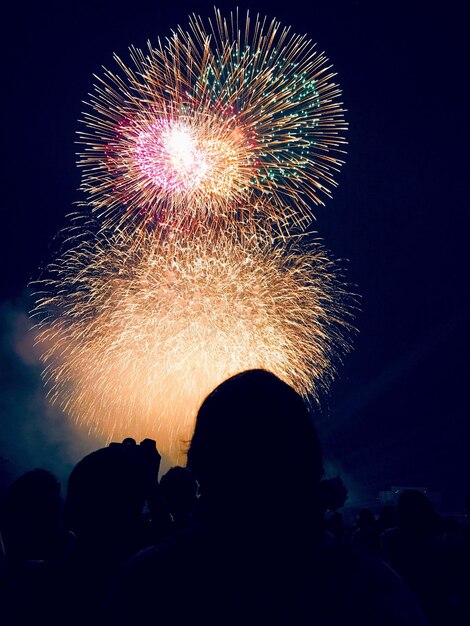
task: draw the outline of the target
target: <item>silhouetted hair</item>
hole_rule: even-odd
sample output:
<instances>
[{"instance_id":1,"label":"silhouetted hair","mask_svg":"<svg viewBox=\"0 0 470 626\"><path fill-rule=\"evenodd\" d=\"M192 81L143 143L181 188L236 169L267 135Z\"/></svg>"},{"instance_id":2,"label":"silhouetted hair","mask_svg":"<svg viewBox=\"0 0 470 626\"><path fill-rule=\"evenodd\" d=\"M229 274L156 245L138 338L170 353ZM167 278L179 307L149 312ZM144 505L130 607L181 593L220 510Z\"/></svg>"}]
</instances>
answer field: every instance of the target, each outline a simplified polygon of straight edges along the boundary
<instances>
[{"instance_id":1,"label":"silhouetted hair","mask_svg":"<svg viewBox=\"0 0 470 626\"><path fill-rule=\"evenodd\" d=\"M218 499L240 490L256 492L283 497L288 492L295 497L306 490L313 490L320 480L323 471L321 449L313 422L306 405L298 393L272 373L262 370L248 370L229 379L217 387L204 401L198 413L195 429L188 453L188 466L200 484L202 493L217 493Z\"/></svg>"},{"instance_id":2,"label":"silhouetted hair","mask_svg":"<svg viewBox=\"0 0 470 626\"><path fill-rule=\"evenodd\" d=\"M162 477L160 481L160 487L163 495L168 503L178 505L180 501L191 501L195 499L197 490L196 482L191 473L188 469L180 466L171 467Z\"/></svg>"}]
</instances>

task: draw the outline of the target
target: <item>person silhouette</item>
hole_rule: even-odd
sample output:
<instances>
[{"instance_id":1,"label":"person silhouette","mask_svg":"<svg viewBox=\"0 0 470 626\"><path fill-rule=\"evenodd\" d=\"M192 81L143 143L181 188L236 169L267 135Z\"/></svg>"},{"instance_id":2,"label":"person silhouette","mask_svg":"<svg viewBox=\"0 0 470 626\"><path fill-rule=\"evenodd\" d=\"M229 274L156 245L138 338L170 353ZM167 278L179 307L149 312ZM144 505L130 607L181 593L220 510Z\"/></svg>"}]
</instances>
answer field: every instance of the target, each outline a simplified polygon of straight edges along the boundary
<instances>
[{"instance_id":1,"label":"person silhouette","mask_svg":"<svg viewBox=\"0 0 470 626\"><path fill-rule=\"evenodd\" d=\"M119 443L111 443L108 447L97 450L84 457L71 472L68 482L65 511L66 525L75 535L75 544L65 564L63 576L69 583L63 591L62 598L67 607L74 607L73 611L67 610L66 623L71 625L80 624L95 624L100 613L103 600L107 595L110 582L129 557L148 544L146 528L142 518L145 504L157 482L160 456L153 441L147 439L139 445L130 437Z\"/></svg>"},{"instance_id":2,"label":"person silhouette","mask_svg":"<svg viewBox=\"0 0 470 626\"><path fill-rule=\"evenodd\" d=\"M382 551L385 559L411 587L433 626L444 626L448 624L460 624L465 622L459 613L460 609L457 602L455 574L451 567L447 548L443 540L443 523L426 495L419 490L407 489L400 494L397 507L397 527L386 530L382 535Z\"/></svg>"},{"instance_id":3,"label":"person silhouette","mask_svg":"<svg viewBox=\"0 0 470 626\"><path fill-rule=\"evenodd\" d=\"M55 584L58 565L62 558L67 542L67 537L62 528L62 503L60 482L52 473L43 469L36 469L27 472L18 478L9 489L2 511L0 544L4 538L4 566L0 589L1 621L6 626L24 626L32 624L46 623L51 626L57 626L54 618L56 613Z\"/></svg>"},{"instance_id":4,"label":"person silhouette","mask_svg":"<svg viewBox=\"0 0 470 626\"><path fill-rule=\"evenodd\" d=\"M199 501L191 527L140 553L131 560L111 593L103 620L108 626L179 625L197 624L234 626L242 624L264 626L359 623L365 625L424 624L421 620L396 619L395 613L379 598L388 594L393 574L381 572L380 589L354 569L354 564L324 541L322 500L320 485L323 469L321 448L312 418L302 398L288 385L273 374L263 370L250 370L234 376L217 387L204 401L199 410L186 464L199 484Z\"/></svg>"},{"instance_id":5,"label":"person silhouette","mask_svg":"<svg viewBox=\"0 0 470 626\"><path fill-rule=\"evenodd\" d=\"M16 480L10 488L4 505L1 523L6 555L9 566L30 560L49 560L57 557L61 549L62 533L61 521L62 509L61 488L59 480L49 471L42 469L36 469L25 473Z\"/></svg>"},{"instance_id":6,"label":"person silhouette","mask_svg":"<svg viewBox=\"0 0 470 626\"><path fill-rule=\"evenodd\" d=\"M188 469L180 466L174 466L163 475L160 481L160 486L161 496L166 504L171 516L171 523L170 528L171 532L183 529L189 524L192 512L195 506L197 491L197 485L196 481Z\"/></svg>"}]
</instances>

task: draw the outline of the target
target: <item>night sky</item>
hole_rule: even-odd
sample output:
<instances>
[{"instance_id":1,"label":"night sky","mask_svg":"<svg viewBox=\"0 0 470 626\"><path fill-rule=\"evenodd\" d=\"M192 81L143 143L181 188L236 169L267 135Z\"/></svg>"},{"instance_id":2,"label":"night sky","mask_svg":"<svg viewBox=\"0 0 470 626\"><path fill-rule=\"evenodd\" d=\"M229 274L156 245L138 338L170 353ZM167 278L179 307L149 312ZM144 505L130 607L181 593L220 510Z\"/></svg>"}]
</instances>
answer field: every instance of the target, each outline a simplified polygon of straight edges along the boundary
<instances>
[{"instance_id":1,"label":"night sky","mask_svg":"<svg viewBox=\"0 0 470 626\"><path fill-rule=\"evenodd\" d=\"M340 470L357 501L372 498L392 484L424 486L442 493L446 510L461 510L464 491L470 492L468 393L470 388L468 295L467 158L466 128L468 67L464 48L468 23L451 3L326 1L322 2L255 2L238 7L278 18L296 32L307 32L327 54L337 71L349 122L348 153L333 199L316 209L317 220L312 226L335 256L344 260L348 280L362 297L355 348L340 370L340 377L316 417L331 475ZM112 52L126 59L128 45L144 46L180 23L185 24L188 13L212 14L212 2L85 2L13 4L3 16L2 149L0 333L0 467L8 477L40 464L59 472L98 443L77 432L45 402L37 361L29 345L27 284L47 260L54 235L66 222L65 216L82 197L78 192L79 172L75 164L77 122L93 83L92 74L113 66ZM235 7L225 2L217 4L222 10Z\"/></svg>"}]
</instances>

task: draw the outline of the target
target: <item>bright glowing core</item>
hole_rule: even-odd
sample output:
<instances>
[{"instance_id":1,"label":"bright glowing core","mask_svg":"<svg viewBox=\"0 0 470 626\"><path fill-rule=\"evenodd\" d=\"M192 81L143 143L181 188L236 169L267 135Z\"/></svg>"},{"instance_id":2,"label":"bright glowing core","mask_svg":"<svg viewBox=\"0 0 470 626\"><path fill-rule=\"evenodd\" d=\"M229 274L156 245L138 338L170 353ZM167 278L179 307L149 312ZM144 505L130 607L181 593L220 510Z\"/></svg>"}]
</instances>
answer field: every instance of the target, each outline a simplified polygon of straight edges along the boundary
<instances>
[{"instance_id":1,"label":"bright glowing core","mask_svg":"<svg viewBox=\"0 0 470 626\"><path fill-rule=\"evenodd\" d=\"M159 187L167 190L188 191L197 186L209 168L204 153L199 149L197 141L191 128L182 123L171 120L158 120L138 135L135 157L139 169Z\"/></svg>"}]
</instances>

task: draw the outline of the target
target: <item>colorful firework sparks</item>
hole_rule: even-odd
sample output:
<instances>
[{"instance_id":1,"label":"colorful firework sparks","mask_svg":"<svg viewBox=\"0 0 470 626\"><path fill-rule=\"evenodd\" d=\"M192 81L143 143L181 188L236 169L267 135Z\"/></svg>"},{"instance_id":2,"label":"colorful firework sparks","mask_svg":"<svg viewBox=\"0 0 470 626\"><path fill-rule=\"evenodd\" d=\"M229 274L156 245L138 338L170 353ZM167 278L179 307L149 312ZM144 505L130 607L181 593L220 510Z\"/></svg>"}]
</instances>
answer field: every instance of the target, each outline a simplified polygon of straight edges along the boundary
<instances>
[{"instance_id":1,"label":"colorful firework sparks","mask_svg":"<svg viewBox=\"0 0 470 626\"><path fill-rule=\"evenodd\" d=\"M41 349L50 398L79 423L110 438L154 436L161 450L174 461L181 460L182 449L190 437L197 410L205 395L226 378L247 368L260 367L275 372L305 396L317 397L333 378L335 358L349 348L349 299L335 267L321 246L312 244L302 252L292 240L273 247L251 235L246 239L231 235L204 236L204 232L182 232L155 243L154 237L146 236L139 248L131 245L124 234L84 236L86 229L80 227L81 237L49 267L36 298L37 340Z\"/></svg>"},{"instance_id":2,"label":"colorful firework sparks","mask_svg":"<svg viewBox=\"0 0 470 626\"><path fill-rule=\"evenodd\" d=\"M199 148L190 128L186 127L179 122L174 122L159 120L146 130L142 131L136 138L135 160L142 172L159 187L172 191L188 191L199 185L201 181L207 173L210 166L207 152Z\"/></svg>"},{"instance_id":3,"label":"colorful firework sparks","mask_svg":"<svg viewBox=\"0 0 470 626\"><path fill-rule=\"evenodd\" d=\"M169 38L146 51L130 48L131 66L116 57L118 72L105 71L95 87L84 120L87 128L79 134L84 147L79 163L83 169L82 188L95 211L110 225L137 225L143 222L154 223L169 212L177 218L202 217L210 224L237 221L238 206L252 206L251 214L285 223L285 218L296 225L304 225L311 220L311 203L321 203L335 184L333 176L340 166L345 124L340 101L340 92L326 57L316 51L313 43L304 36L292 34L277 21L231 15L227 21L217 10L215 20L207 23L197 16L191 17L188 30L179 27Z\"/></svg>"}]
</instances>

